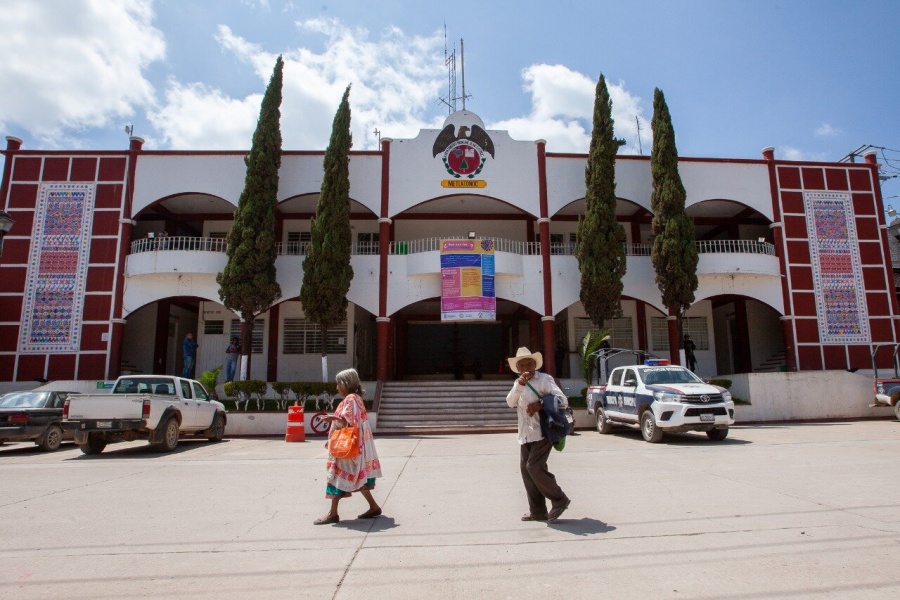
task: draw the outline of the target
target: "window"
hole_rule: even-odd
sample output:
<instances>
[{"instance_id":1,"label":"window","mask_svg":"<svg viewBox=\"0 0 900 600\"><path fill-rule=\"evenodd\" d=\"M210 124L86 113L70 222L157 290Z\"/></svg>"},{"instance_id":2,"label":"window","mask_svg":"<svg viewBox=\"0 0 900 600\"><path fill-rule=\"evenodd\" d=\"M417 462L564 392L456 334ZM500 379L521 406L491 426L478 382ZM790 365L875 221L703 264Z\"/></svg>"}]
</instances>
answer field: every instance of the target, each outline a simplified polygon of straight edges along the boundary
<instances>
[{"instance_id":1,"label":"window","mask_svg":"<svg viewBox=\"0 0 900 600\"><path fill-rule=\"evenodd\" d=\"M605 320L602 328L610 329L611 339L609 340L610 346L618 348L632 348L634 344L633 319L630 317L621 317ZM575 318L575 340L576 344L579 349L585 335L589 332L598 330L592 324L590 318L583 317L579 318Z\"/></svg>"},{"instance_id":2,"label":"window","mask_svg":"<svg viewBox=\"0 0 900 600\"><path fill-rule=\"evenodd\" d=\"M282 328L282 353L287 354L322 354L322 335L318 324L304 319L285 319ZM340 325L328 328L327 354L345 354L347 350L346 344L347 338L347 322L343 321Z\"/></svg>"},{"instance_id":3,"label":"window","mask_svg":"<svg viewBox=\"0 0 900 600\"><path fill-rule=\"evenodd\" d=\"M689 334L696 347L696 351L706 351L710 349L709 340L708 324L706 317L683 317L681 324L683 333ZM653 317L651 320L651 327L652 345L653 349L658 351L669 350L668 329L666 317Z\"/></svg>"},{"instance_id":4,"label":"window","mask_svg":"<svg viewBox=\"0 0 900 600\"><path fill-rule=\"evenodd\" d=\"M305 255L307 246L311 241L311 232L288 232L287 237L286 254L291 255Z\"/></svg>"},{"instance_id":5,"label":"window","mask_svg":"<svg viewBox=\"0 0 900 600\"><path fill-rule=\"evenodd\" d=\"M254 320L254 327L252 343L252 354L263 354L264 325L264 320L260 319ZM229 337L237 337L242 340L241 331L241 324L240 320L232 320L230 326L230 333Z\"/></svg>"},{"instance_id":6,"label":"window","mask_svg":"<svg viewBox=\"0 0 900 600\"><path fill-rule=\"evenodd\" d=\"M377 233L357 233L357 254L376 255L379 253L379 248L380 234L376 232Z\"/></svg>"},{"instance_id":7,"label":"window","mask_svg":"<svg viewBox=\"0 0 900 600\"><path fill-rule=\"evenodd\" d=\"M208 397L206 393L200 383L194 381L193 385L194 391L194 395L197 400L208 400Z\"/></svg>"},{"instance_id":8,"label":"window","mask_svg":"<svg viewBox=\"0 0 900 600\"><path fill-rule=\"evenodd\" d=\"M204 328L203 333L206 335L220 335L224 333L224 320L210 320L204 322Z\"/></svg>"}]
</instances>

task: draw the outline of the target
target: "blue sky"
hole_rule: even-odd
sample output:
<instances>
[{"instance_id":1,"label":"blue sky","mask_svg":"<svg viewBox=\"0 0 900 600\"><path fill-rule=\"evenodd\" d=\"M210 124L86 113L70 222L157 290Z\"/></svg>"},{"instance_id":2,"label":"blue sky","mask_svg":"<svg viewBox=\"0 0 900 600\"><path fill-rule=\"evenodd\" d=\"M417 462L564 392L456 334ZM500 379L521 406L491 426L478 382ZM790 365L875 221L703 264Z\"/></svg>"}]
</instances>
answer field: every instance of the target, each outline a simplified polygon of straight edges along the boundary
<instances>
[{"instance_id":1,"label":"blue sky","mask_svg":"<svg viewBox=\"0 0 900 600\"><path fill-rule=\"evenodd\" d=\"M649 154L653 90L657 86L666 93L681 156L759 158L762 147L775 146L777 158L836 161L863 144L884 147L885 175L900 173L900 117L895 107L900 96L896 26L900 19L900 3L892 1L768 0L484 1L479 3L337 0L6 0L0 6L0 35L4 41L4 60L0 62L0 132L22 138L26 149L119 149L127 147L126 124L145 140L147 149L243 149L249 146L262 94L278 53L286 62L282 126L285 150L324 149L342 91L350 83L355 150L376 148L376 127L384 137L411 138L423 127L438 128L446 116L447 71L444 65L445 27L450 51L457 51L457 75L461 78L460 39L464 39L466 108L479 114L490 129L507 129L516 139L547 139L549 152L586 152L594 87L601 72L610 84L617 135L627 140L622 152ZM885 203L900 205L900 178L884 182ZM636 117L642 128L639 144Z\"/></svg>"}]
</instances>

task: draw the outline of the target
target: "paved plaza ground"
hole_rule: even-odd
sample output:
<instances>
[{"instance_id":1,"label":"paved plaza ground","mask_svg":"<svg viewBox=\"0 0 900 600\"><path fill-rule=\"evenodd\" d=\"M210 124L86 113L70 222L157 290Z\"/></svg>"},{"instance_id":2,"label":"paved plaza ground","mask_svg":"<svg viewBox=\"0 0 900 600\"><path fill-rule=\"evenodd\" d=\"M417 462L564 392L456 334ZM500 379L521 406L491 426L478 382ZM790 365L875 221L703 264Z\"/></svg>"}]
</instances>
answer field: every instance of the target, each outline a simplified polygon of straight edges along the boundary
<instances>
[{"instance_id":1,"label":"paved plaza ground","mask_svg":"<svg viewBox=\"0 0 900 600\"><path fill-rule=\"evenodd\" d=\"M726 442L712 443L702 434L677 435L651 446L632 430L605 437L588 430L570 438L564 452L551 454L550 466L573 503L557 524L519 522L527 508L518 470L518 448L514 434L376 438L385 476L374 491L385 515L371 522L353 518L367 507L359 495L341 502L341 524L313 527L312 521L326 512L323 440L289 444L279 439L228 439L218 444L184 438L173 454L152 453L142 442L112 445L100 456L85 456L70 443L52 455L41 453L31 443L0 446L0 598L310 598L366 599L481 598L877 598L900 597L900 421L871 421L735 426Z\"/></svg>"}]
</instances>

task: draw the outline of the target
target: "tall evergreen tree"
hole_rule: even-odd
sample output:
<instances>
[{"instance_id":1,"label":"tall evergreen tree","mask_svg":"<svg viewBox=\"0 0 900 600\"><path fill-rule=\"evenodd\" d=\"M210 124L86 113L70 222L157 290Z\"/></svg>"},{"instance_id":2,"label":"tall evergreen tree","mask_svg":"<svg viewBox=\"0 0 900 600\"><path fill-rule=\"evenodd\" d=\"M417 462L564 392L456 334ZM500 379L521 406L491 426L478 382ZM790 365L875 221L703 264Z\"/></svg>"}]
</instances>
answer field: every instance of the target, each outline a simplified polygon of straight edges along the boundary
<instances>
[{"instance_id":1,"label":"tall evergreen tree","mask_svg":"<svg viewBox=\"0 0 900 600\"><path fill-rule=\"evenodd\" d=\"M349 153L352 143L350 129L351 113L349 103L350 85L344 94L334 119L330 141L324 157L324 175L315 215L311 224L311 239L303 265L304 271L301 293L301 299L305 316L318 324L322 337L322 381L329 381L327 367L327 337L328 328L345 321L348 302L346 296L349 290L353 274L350 258L352 241L350 223Z\"/></svg>"},{"instance_id":2,"label":"tall evergreen tree","mask_svg":"<svg viewBox=\"0 0 900 600\"><path fill-rule=\"evenodd\" d=\"M612 104L604 77L602 73L596 86L591 143L585 174L586 191L585 200L585 214L578 224L578 238L577 255L581 277L580 299L590 320L599 328L619 310L623 286L622 279L626 272L625 231L616 220L615 163L618 147L624 143L614 137L614 121L612 117Z\"/></svg>"},{"instance_id":3,"label":"tall evergreen tree","mask_svg":"<svg viewBox=\"0 0 900 600\"><path fill-rule=\"evenodd\" d=\"M695 242L694 225L685 212L686 194L678 170L678 157L671 117L662 91L657 88L654 94L654 109L652 121L653 141L651 160L652 182L651 209L653 213L652 225L653 239L651 259L656 273L656 282L669 315L681 318L684 311L694 302L694 293L698 286L697 276L698 254ZM678 363L678 330L677 323L669 327L670 352L674 363Z\"/></svg>"},{"instance_id":4,"label":"tall evergreen tree","mask_svg":"<svg viewBox=\"0 0 900 600\"><path fill-rule=\"evenodd\" d=\"M220 286L219 295L226 307L240 315L245 324L243 330L242 349L246 362L246 369L249 374L254 324L255 318L270 308L281 295L281 289L276 279L275 261L276 257L275 218L281 157L280 106L282 99L283 61L279 55L262 101L258 123L253 136L251 150L245 161L247 168L244 188L239 199L232 227L228 235L227 262L225 269L216 276Z\"/></svg>"}]
</instances>

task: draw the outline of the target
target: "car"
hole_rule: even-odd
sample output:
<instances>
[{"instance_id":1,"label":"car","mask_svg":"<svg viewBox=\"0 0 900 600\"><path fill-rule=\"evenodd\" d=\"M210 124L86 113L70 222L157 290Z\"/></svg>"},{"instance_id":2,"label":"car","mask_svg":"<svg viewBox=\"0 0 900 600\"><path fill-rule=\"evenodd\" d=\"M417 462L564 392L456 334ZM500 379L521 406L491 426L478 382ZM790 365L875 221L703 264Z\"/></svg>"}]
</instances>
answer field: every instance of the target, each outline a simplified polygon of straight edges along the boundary
<instances>
[{"instance_id":1,"label":"car","mask_svg":"<svg viewBox=\"0 0 900 600\"><path fill-rule=\"evenodd\" d=\"M73 432L64 432L61 425L64 401L72 392L58 391L21 391L8 393L0 397L0 444L15 441L34 441L41 450L50 452L59 449L63 441L73 439Z\"/></svg>"},{"instance_id":2,"label":"car","mask_svg":"<svg viewBox=\"0 0 900 600\"><path fill-rule=\"evenodd\" d=\"M588 390L588 410L596 415L597 431L602 434L610 434L615 424L640 429L645 440L651 443L661 442L665 433L703 431L711 440L722 441L727 437L730 426L734 424L734 403L727 389L708 384L684 367L671 365L667 359L649 358L644 360L644 364L624 366L613 369L605 385L590 386Z\"/></svg>"}]
</instances>

